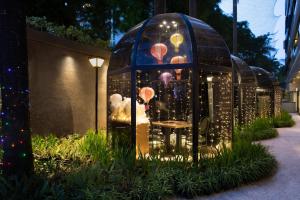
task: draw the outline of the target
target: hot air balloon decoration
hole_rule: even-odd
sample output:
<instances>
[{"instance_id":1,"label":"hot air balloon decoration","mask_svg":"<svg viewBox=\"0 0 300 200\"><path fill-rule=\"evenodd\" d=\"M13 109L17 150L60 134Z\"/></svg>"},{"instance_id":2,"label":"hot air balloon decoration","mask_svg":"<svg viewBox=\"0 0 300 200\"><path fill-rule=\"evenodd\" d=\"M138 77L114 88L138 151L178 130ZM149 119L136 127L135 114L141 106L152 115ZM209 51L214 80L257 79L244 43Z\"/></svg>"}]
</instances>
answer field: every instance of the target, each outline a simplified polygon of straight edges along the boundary
<instances>
[{"instance_id":1,"label":"hot air balloon decoration","mask_svg":"<svg viewBox=\"0 0 300 200\"><path fill-rule=\"evenodd\" d=\"M174 46L175 48L175 52L178 52L179 50L180 45L182 44L184 40L183 36L179 33L176 33L172 35L171 34L170 41Z\"/></svg>"},{"instance_id":2,"label":"hot air balloon decoration","mask_svg":"<svg viewBox=\"0 0 300 200\"><path fill-rule=\"evenodd\" d=\"M160 80L164 83L165 89L167 87L169 83L173 78L172 74L168 72L165 72L161 74L159 78L160 78Z\"/></svg>"},{"instance_id":3,"label":"hot air balloon decoration","mask_svg":"<svg viewBox=\"0 0 300 200\"><path fill-rule=\"evenodd\" d=\"M182 64L187 63L187 61L186 57L180 56L176 56L172 58L170 62L172 64ZM176 76L176 80L181 80L181 75L182 69L175 69Z\"/></svg>"},{"instance_id":4,"label":"hot air balloon decoration","mask_svg":"<svg viewBox=\"0 0 300 200\"><path fill-rule=\"evenodd\" d=\"M149 109L149 105L148 104L150 100L154 97L155 93L155 91L150 87L144 87L140 89L139 93L139 97L140 97L144 100L145 104L145 109L147 110Z\"/></svg>"},{"instance_id":5,"label":"hot air balloon decoration","mask_svg":"<svg viewBox=\"0 0 300 200\"><path fill-rule=\"evenodd\" d=\"M162 43L158 43L154 44L151 48L151 55L156 59L158 64L163 64L163 58L167 53L168 49L166 45Z\"/></svg>"}]
</instances>

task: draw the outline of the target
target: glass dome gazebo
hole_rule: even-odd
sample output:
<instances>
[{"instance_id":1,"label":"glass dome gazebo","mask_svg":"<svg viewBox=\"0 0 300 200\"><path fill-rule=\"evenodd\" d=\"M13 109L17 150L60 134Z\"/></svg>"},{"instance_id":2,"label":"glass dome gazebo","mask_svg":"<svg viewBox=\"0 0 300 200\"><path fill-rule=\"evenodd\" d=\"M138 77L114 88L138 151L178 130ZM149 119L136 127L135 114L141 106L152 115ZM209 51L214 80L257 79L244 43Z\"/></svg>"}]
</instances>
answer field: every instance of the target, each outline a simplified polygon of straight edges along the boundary
<instances>
[{"instance_id":1,"label":"glass dome gazebo","mask_svg":"<svg viewBox=\"0 0 300 200\"><path fill-rule=\"evenodd\" d=\"M107 98L108 102L107 127L109 136L112 136L112 146L129 145L138 152L144 155L158 155L162 158L169 159L178 155L188 155L188 158L197 161L200 154L212 152L224 145L231 145L232 129L232 65L229 51L222 37L212 28L204 22L182 14L174 13L167 13L155 16L135 26L126 33L116 46L112 53L108 70L108 87Z\"/></svg>"},{"instance_id":2,"label":"glass dome gazebo","mask_svg":"<svg viewBox=\"0 0 300 200\"><path fill-rule=\"evenodd\" d=\"M255 120L256 114L256 87L257 87L255 75L249 66L241 59L237 57L232 55L231 57L233 62L234 74L234 102L233 106L234 114L234 119L235 125L245 125L249 124Z\"/></svg>"},{"instance_id":3,"label":"glass dome gazebo","mask_svg":"<svg viewBox=\"0 0 300 200\"><path fill-rule=\"evenodd\" d=\"M274 95L273 78L271 73L259 67L251 66L249 67L254 71L257 82L256 95L256 104L257 102L256 108L257 106L256 113L257 117L265 118L268 117L272 117L274 114Z\"/></svg>"}]
</instances>

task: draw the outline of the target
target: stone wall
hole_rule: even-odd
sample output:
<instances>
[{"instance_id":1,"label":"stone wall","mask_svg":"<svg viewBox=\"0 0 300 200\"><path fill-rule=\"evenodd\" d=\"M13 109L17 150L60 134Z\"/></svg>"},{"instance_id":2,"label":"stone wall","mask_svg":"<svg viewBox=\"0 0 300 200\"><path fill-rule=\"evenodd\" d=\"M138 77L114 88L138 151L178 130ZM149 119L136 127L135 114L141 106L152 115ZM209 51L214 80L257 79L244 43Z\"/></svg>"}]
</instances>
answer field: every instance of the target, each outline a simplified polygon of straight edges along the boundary
<instances>
[{"instance_id":1,"label":"stone wall","mask_svg":"<svg viewBox=\"0 0 300 200\"><path fill-rule=\"evenodd\" d=\"M105 129L106 125L106 79L107 69L110 53L109 51L98 48L59 38L46 33L29 29L27 30L28 44L29 79L30 97L30 113L32 133L37 134L46 135L52 133L60 136L75 133L83 134L86 130L95 128L95 69L89 64L89 57L100 57L105 59L105 63L99 71L99 95L98 122L99 128Z\"/></svg>"}]
</instances>

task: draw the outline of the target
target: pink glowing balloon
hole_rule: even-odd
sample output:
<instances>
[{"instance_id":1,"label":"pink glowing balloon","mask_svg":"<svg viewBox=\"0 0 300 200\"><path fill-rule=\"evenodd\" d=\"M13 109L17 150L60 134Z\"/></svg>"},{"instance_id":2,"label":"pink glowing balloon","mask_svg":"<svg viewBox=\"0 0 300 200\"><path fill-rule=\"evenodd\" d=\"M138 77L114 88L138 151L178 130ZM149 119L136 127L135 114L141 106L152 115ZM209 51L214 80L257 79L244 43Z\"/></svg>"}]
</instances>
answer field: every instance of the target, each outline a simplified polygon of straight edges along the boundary
<instances>
[{"instance_id":1,"label":"pink glowing balloon","mask_svg":"<svg viewBox=\"0 0 300 200\"><path fill-rule=\"evenodd\" d=\"M170 62L172 64L182 64L187 63L187 61L186 57L180 56L176 56L172 58ZM176 75L176 80L181 80L181 75L182 69L175 69Z\"/></svg>"},{"instance_id":2,"label":"pink glowing balloon","mask_svg":"<svg viewBox=\"0 0 300 200\"><path fill-rule=\"evenodd\" d=\"M142 88L141 88L139 92L139 96L143 99L145 103L147 103L153 98L155 94L154 90L150 87L144 87Z\"/></svg>"},{"instance_id":3,"label":"pink glowing balloon","mask_svg":"<svg viewBox=\"0 0 300 200\"><path fill-rule=\"evenodd\" d=\"M167 87L168 84L173 78L172 74L168 72L165 72L161 74L159 78L160 78L160 80L164 82L164 86Z\"/></svg>"},{"instance_id":4,"label":"pink glowing balloon","mask_svg":"<svg viewBox=\"0 0 300 200\"><path fill-rule=\"evenodd\" d=\"M155 58L156 58L158 64L163 64L162 59L163 61L163 58L167 53L168 50L166 45L162 43L158 43L154 44L151 48L151 55Z\"/></svg>"}]
</instances>

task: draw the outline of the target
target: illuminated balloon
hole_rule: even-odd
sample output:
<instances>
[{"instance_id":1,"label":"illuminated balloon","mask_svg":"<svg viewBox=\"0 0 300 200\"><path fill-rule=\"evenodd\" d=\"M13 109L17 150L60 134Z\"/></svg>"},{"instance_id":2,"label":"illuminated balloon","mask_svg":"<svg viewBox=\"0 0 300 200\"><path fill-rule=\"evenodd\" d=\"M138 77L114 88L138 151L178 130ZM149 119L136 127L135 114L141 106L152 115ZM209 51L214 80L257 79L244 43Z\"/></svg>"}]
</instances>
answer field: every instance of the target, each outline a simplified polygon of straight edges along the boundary
<instances>
[{"instance_id":1,"label":"illuminated balloon","mask_svg":"<svg viewBox=\"0 0 300 200\"><path fill-rule=\"evenodd\" d=\"M179 50L180 45L182 44L184 40L183 36L179 33L176 33L172 35L171 34L170 41L174 46L175 48L175 52L178 52Z\"/></svg>"},{"instance_id":2,"label":"illuminated balloon","mask_svg":"<svg viewBox=\"0 0 300 200\"><path fill-rule=\"evenodd\" d=\"M161 74L160 77L159 77L161 81L163 81L165 87L167 87L169 82L173 79L173 78L172 74L168 72L165 72Z\"/></svg>"},{"instance_id":3,"label":"illuminated balloon","mask_svg":"<svg viewBox=\"0 0 300 200\"><path fill-rule=\"evenodd\" d=\"M180 56L176 56L172 58L170 63L173 64L182 64L187 63L187 61L186 57ZM181 80L181 75L182 69L175 69L176 75L176 80Z\"/></svg>"},{"instance_id":4,"label":"illuminated balloon","mask_svg":"<svg viewBox=\"0 0 300 200\"><path fill-rule=\"evenodd\" d=\"M153 98L155 94L154 90L150 87L144 87L142 88L141 88L139 92L139 96L143 99L145 103L147 103Z\"/></svg>"},{"instance_id":5,"label":"illuminated balloon","mask_svg":"<svg viewBox=\"0 0 300 200\"><path fill-rule=\"evenodd\" d=\"M168 50L166 45L162 43L158 43L154 44L151 48L151 55L155 58L156 58L158 64L163 64L163 58L167 53Z\"/></svg>"}]
</instances>

